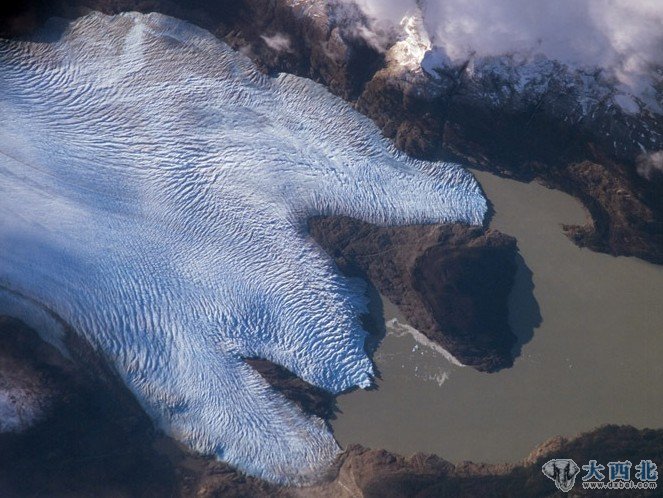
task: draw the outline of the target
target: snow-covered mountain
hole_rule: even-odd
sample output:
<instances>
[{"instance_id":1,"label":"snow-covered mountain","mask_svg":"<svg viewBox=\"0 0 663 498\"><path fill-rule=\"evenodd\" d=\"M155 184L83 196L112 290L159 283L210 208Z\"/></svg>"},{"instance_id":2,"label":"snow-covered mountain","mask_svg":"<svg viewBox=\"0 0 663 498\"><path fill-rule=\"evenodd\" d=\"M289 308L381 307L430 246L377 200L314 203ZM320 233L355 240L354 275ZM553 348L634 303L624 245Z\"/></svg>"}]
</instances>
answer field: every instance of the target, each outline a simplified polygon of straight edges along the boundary
<instances>
[{"instance_id":1,"label":"snow-covered mountain","mask_svg":"<svg viewBox=\"0 0 663 498\"><path fill-rule=\"evenodd\" d=\"M271 388L242 358L261 357L278 363L310 383L333 392L371 384L372 365L364 350L365 333L357 317L366 307L362 284L339 275L328 257L308 237L304 224L309 215L342 214L381 224L457 221L480 224L487 204L472 176L458 165L415 161L396 151L370 120L314 82L289 75L270 78L258 72L250 61L198 27L163 15L130 13L111 17L93 13L70 24L57 41L25 42L0 40L0 285L0 314L20 310L16 296L23 296L58 315L107 359L158 425L196 450L216 455L249 473L279 482L301 482L315 478L335 457L339 448L322 420L307 416Z\"/></svg>"},{"instance_id":2,"label":"snow-covered mountain","mask_svg":"<svg viewBox=\"0 0 663 498\"><path fill-rule=\"evenodd\" d=\"M533 113L541 111L561 122L589 129L598 137L607 138L606 147L612 154L631 158L640 153L649 154L663 148L663 132L661 116L663 112L663 68L652 67L640 88L628 88L609 70L595 66L581 66L569 64L549 57L541 53L507 53L489 56L476 54L464 58L451 60L444 47L436 46L430 39L420 12L403 18L400 25L400 40L390 46L386 54L387 67L384 71L392 81L405 87L406 91L430 100L460 97L487 111L511 113Z\"/></svg>"}]
</instances>

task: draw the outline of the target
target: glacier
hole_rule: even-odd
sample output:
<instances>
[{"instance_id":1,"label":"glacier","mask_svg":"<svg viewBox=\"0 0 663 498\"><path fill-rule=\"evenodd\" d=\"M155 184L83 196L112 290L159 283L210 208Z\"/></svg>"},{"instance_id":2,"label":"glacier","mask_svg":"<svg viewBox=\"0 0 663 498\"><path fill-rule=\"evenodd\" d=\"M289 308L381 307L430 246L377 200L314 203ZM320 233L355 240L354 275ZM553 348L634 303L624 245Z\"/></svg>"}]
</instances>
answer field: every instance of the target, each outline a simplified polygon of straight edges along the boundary
<instances>
[{"instance_id":1,"label":"glacier","mask_svg":"<svg viewBox=\"0 0 663 498\"><path fill-rule=\"evenodd\" d=\"M108 362L160 428L198 452L213 454L248 473L274 482L299 484L315 481L341 451L323 420L305 414L266 383L243 359L256 356L278 363L306 381L334 393L372 383L373 365L363 349L366 335L358 317L367 308L363 283L343 276L307 233L306 220L313 215L345 215L380 224L448 222L482 223L488 205L474 177L459 165L412 160L394 149L370 120L314 82L290 75L267 76L258 71L250 60L198 27L163 15L130 13L112 16L93 13L72 22L58 35L30 41L0 40L0 313L30 314L20 295L65 322ZM60 331L48 337L62 347Z\"/></svg>"}]
</instances>

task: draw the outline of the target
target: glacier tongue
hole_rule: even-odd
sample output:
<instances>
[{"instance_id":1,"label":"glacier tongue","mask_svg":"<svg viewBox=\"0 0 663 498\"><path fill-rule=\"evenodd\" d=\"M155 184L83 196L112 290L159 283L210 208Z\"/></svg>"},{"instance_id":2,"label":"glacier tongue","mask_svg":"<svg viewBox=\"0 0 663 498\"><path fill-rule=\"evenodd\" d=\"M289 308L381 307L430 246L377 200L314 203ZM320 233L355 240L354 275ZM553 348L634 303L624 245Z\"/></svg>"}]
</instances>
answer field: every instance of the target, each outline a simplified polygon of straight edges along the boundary
<instances>
[{"instance_id":1,"label":"glacier tongue","mask_svg":"<svg viewBox=\"0 0 663 498\"><path fill-rule=\"evenodd\" d=\"M251 474L282 483L308 482L324 471L340 450L322 420L307 416L271 388L241 358L257 355L282 365L305 380L333 392L371 384L372 364L363 349L365 335L357 316L365 307L363 288L340 274L305 232L305 219L316 214L342 214L381 224L457 221L480 224L487 204L472 176L458 165L415 161L394 150L369 120L313 82L285 74L272 79L258 72L250 61L196 26L160 15L124 14L112 17L94 13L71 23L56 43L0 41L0 284L53 310L96 348L113 366L151 416L168 433L201 452L214 454Z\"/></svg>"}]
</instances>

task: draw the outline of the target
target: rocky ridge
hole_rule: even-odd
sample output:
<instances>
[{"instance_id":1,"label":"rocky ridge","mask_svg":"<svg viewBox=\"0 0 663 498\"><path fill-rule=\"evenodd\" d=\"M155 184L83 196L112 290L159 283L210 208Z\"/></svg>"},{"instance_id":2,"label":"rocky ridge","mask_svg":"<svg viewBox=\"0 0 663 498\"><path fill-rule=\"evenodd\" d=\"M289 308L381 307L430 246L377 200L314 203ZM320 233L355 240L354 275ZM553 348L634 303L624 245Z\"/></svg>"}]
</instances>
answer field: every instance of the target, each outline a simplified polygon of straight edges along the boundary
<instances>
[{"instance_id":1,"label":"rocky ridge","mask_svg":"<svg viewBox=\"0 0 663 498\"><path fill-rule=\"evenodd\" d=\"M524 181L538 180L548 186L562 190L580 199L592 215L592 224L582 227L565 227L572 240L582 246L616 255L631 255L659 263L663 262L663 221L660 193L663 179L657 172L643 178L637 165L648 157L642 150L656 151L661 148L662 119L643 106L637 113L628 113L616 104L614 88L599 74L591 75L571 71L557 62L546 60L520 65L504 57L500 59L471 61L464 65L435 67L435 78L422 71L414 83L388 68L377 72L358 100L357 107L375 120L386 135L394 139L398 147L417 157L459 158L479 168Z\"/></svg>"},{"instance_id":2,"label":"rocky ridge","mask_svg":"<svg viewBox=\"0 0 663 498\"><path fill-rule=\"evenodd\" d=\"M420 225L400 227L381 227L345 217L318 217L308 220L311 236L333 257L335 262L344 273L367 279L385 296L399 308L412 326L443 347L462 363L483 371L491 372L513 365L512 352L516 339L509 326L507 301L515 274L516 239L491 229L484 230L480 227L456 224L442 225Z\"/></svg>"}]
</instances>

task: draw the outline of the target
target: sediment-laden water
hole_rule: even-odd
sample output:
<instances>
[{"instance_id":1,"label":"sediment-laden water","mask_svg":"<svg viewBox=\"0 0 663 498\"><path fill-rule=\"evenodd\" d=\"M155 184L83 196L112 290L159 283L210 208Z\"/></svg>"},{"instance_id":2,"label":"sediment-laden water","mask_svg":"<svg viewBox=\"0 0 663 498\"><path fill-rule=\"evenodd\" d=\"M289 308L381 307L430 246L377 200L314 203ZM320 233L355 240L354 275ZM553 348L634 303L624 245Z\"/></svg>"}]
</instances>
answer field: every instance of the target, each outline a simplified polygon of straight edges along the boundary
<instances>
[{"instance_id":1,"label":"sediment-laden water","mask_svg":"<svg viewBox=\"0 0 663 498\"><path fill-rule=\"evenodd\" d=\"M524 344L513 368L493 374L480 373L468 367L457 367L440 353L417 342L404 326L388 326L388 333L375 354L375 362L382 375L377 390L352 392L337 399L341 412L333 423L335 435L342 445L354 442L407 454L419 451L433 452L453 461L468 460L493 462L514 461L524 458L534 446L553 435L573 435L605 423L631 424L640 427L663 427L663 398L659 389L663 382L663 308L659 302L663 291L663 268L633 258L608 256L577 247L561 233L560 223L584 223L587 215L580 204L568 195L533 184L524 184L480 172L475 173L496 210L491 226L517 238L522 258L510 304L510 322ZM385 304L385 318L402 320L393 306Z\"/></svg>"}]
</instances>

